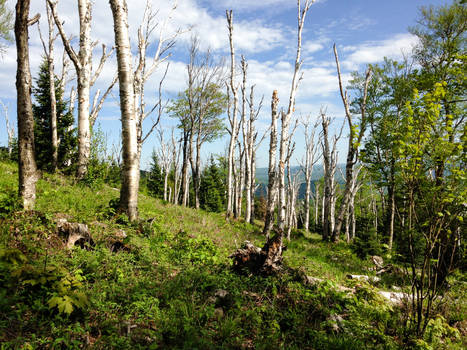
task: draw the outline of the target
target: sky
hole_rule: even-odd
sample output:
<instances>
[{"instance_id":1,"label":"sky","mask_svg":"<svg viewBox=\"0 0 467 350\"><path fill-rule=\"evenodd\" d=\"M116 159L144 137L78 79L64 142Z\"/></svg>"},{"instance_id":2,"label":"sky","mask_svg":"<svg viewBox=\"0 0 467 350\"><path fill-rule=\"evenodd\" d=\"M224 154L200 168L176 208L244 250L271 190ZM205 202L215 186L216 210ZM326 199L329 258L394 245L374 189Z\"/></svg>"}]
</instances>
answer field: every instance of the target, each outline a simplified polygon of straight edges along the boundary
<instances>
[{"instance_id":1,"label":"sky","mask_svg":"<svg viewBox=\"0 0 467 350\"><path fill-rule=\"evenodd\" d=\"M186 68L188 47L192 36L197 35L200 40L201 50L211 50L216 59L229 59L230 52L225 10L234 10L234 42L238 62L243 54L248 63L248 85L256 85L255 96L264 96L264 104L256 124L261 137L270 123L270 101L273 90L278 90L279 106L286 108L288 101L296 52L297 33L297 0L152 0L152 7L157 13L158 26L153 37L154 44L148 48L148 56L153 54L160 31L166 39L181 31L168 57L169 69L162 87L164 102L174 98L187 87ZM294 118L303 118L309 115L313 121L321 108L326 108L327 114L333 118L334 128L340 127L344 120L344 109L339 93L337 76L332 47L335 42L338 48L343 80L347 83L353 71L365 71L366 65L380 62L386 57L400 60L418 41L409 33L408 28L416 24L420 6L438 6L452 2L445 0L317 0L311 7L307 15L302 37L303 78L298 89ZM0 100L7 106L10 123L16 126L16 95L15 86L16 64L16 49L12 42L0 58ZM97 67L101 52L100 44L113 47L114 37L112 17L108 0L93 0L92 39L99 42L93 54L93 67ZM108 149L119 144L121 130L120 113L118 105L118 86L116 86L104 105L96 123L106 135ZM67 34L76 38L79 32L77 1L59 0L58 11ZM128 0L130 37L135 58L137 50L137 29L141 22L147 0ZM36 76L43 54L43 49L36 25L30 28L30 60L32 77ZM114 54L107 62L93 89L91 97L98 89L105 90L116 72L116 60ZM147 107L151 107L156 101L158 87L165 68L160 65L146 84ZM152 150L159 148L155 132L147 140L143 147L141 167L146 170L149 166ZM202 147L203 159L207 159L211 153L222 155L226 153L228 138L224 138ZM45 0L33 0L31 4L31 16L37 13L41 14L40 26L44 36L47 32ZM298 128L295 135L296 149L291 161L296 165L301 163L304 153L304 137L302 128ZM257 166L266 168L268 160L268 137L257 151ZM160 124L168 139L172 125L176 125L175 120L163 113ZM0 145L6 145L7 139L4 110L0 108ZM56 41L56 66L59 71L63 53L60 37ZM339 144L339 160L344 161L347 139L342 138ZM143 126L146 131L152 123L149 116ZM10 0L6 3L13 9L16 1ZM78 51L77 39L72 42ZM68 91L75 81L71 81L67 87Z\"/></svg>"}]
</instances>

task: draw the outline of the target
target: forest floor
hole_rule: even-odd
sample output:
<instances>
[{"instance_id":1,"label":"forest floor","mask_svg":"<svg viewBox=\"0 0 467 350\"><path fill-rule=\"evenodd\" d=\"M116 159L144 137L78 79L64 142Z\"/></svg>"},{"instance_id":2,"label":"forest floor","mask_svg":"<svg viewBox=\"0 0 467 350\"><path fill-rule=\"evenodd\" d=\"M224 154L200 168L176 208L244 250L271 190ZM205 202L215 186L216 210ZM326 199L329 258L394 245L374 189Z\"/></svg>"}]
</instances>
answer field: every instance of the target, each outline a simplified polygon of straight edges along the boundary
<instances>
[{"instance_id":1,"label":"forest floor","mask_svg":"<svg viewBox=\"0 0 467 350\"><path fill-rule=\"evenodd\" d=\"M349 274L375 276L374 264L370 258L360 259L347 243L334 244L322 242L319 235L295 230L284 254L284 272L276 276L266 277L234 273L229 257L246 239L261 247L266 240L261 234L261 221L254 225L238 221L226 221L223 215L177 206L140 194L139 200L140 220L136 223L129 223L124 215L118 215L113 208L119 196L119 190L105 185L91 187L73 183L72 179L61 175L44 174L38 183L36 211L20 212L16 201L17 183L17 165L0 161L0 349L70 348L129 349L392 349L406 348L427 349L465 349L467 345L467 324L466 275L458 274L452 277L450 291L446 293L434 319L430 323L423 339L417 339L408 334L407 307L388 302L379 292L384 291L408 291L403 276L394 269L372 285L364 281L346 278ZM69 250L63 223L85 223L88 233Z\"/></svg>"}]
</instances>

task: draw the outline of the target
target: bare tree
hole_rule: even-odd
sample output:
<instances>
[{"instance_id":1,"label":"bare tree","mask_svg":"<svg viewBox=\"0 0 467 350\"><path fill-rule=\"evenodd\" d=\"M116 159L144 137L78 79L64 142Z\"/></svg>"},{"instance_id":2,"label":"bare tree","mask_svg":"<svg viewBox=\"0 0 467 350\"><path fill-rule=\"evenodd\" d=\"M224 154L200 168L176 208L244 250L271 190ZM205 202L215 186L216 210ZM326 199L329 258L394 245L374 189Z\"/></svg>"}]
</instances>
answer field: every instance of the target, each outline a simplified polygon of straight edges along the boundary
<instances>
[{"instance_id":1,"label":"bare tree","mask_svg":"<svg viewBox=\"0 0 467 350\"><path fill-rule=\"evenodd\" d=\"M24 210L30 210L34 209L36 194L36 183L38 179L38 174L35 160L34 143L34 122L31 99L31 79L29 59L28 26L37 22L40 16L36 15L33 19L29 19L29 14L30 0L18 0L16 6L15 29L15 36L17 52L17 73L16 78L17 100L18 139L19 149L19 195L21 198Z\"/></svg>"},{"instance_id":2,"label":"bare tree","mask_svg":"<svg viewBox=\"0 0 467 350\"><path fill-rule=\"evenodd\" d=\"M323 240L327 240L331 239L332 232L334 232L335 218L336 190L335 175L337 164L337 143L342 134L342 127L339 134L340 135L334 135L330 143L329 131L329 127L331 120L326 114L323 108L320 113L321 116L323 137L321 143L323 157L324 173L324 183L323 206L322 222L323 228Z\"/></svg>"},{"instance_id":3,"label":"bare tree","mask_svg":"<svg viewBox=\"0 0 467 350\"><path fill-rule=\"evenodd\" d=\"M112 52L113 48L108 54L103 44L103 53L98 67L93 76L92 71L92 53L93 47L98 43L93 43L91 38L92 5L91 0L78 0L78 9L80 26L79 43L79 51L77 54L71 44L71 40L65 33L62 22L58 17L57 8L57 1L47 0L66 51L76 70L77 82L78 108L78 160L77 177L82 178L86 175L90 154L91 131L90 112L90 90L96 81L104 66L105 62Z\"/></svg>"},{"instance_id":4,"label":"bare tree","mask_svg":"<svg viewBox=\"0 0 467 350\"><path fill-rule=\"evenodd\" d=\"M315 142L315 133L317 128L319 124L319 120L316 121L310 131L311 118L309 116L301 121L305 129L305 162L304 167L302 166L305 177L305 181L306 187L305 194L304 209L305 213L304 224L305 231L309 231L310 209L311 183L312 174L314 165L318 160L317 154L318 148Z\"/></svg>"},{"instance_id":5,"label":"bare tree","mask_svg":"<svg viewBox=\"0 0 467 350\"><path fill-rule=\"evenodd\" d=\"M274 90L272 95L271 106L271 115L270 138L269 153L268 176L268 181L267 204L265 222L263 233L269 239L269 235L274 223L274 214L277 197L277 187L276 183L277 177L276 154L277 148L277 132L278 106L279 100L277 94L277 90Z\"/></svg>"},{"instance_id":6,"label":"bare tree","mask_svg":"<svg viewBox=\"0 0 467 350\"><path fill-rule=\"evenodd\" d=\"M128 12L126 0L109 0L113 15L115 38L115 43L117 50L117 58L119 78L120 102L122 129L122 142L123 158L122 181L120 196L120 208L126 212L130 220L133 221L138 218L138 210L137 206L138 200L139 176L139 164L137 134L137 118L135 108L134 89L133 80L134 76L132 72L131 61L132 57L128 29Z\"/></svg>"},{"instance_id":7,"label":"bare tree","mask_svg":"<svg viewBox=\"0 0 467 350\"><path fill-rule=\"evenodd\" d=\"M2 106L5 119L6 123L7 139L7 143L8 152L9 156L11 156L13 148L14 137L15 131L14 126L10 125L9 120L9 116L8 105L5 105L0 99L0 105Z\"/></svg>"},{"instance_id":8,"label":"bare tree","mask_svg":"<svg viewBox=\"0 0 467 350\"><path fill-rule=\"evenodd\" d=\"M289 141L289 131L290 121L295 108L295 99L299 84L302 78L300 74L300 69L302 64L301 55L301 50L302 32L307 12L314 1L306 0L303 8L301 9L300 0L298 0L298 22L297 45L297 49L293 75L287 111L281 113L281 127L280 148L278 174L279 186L279 216L278 225L280 229L284 229L286 222L286 196L285 173L285 165L288 151L287 148Z\"/></svg>"},{"instance_id":9,"label":"bare tree","mask_svg":"<svg viewBox=\"0 0 467 350\"><path fill-rule=\"evenodd\" d=\"M230 130L229 128L230 137L228 153L228 165L227 188L227 209L226 216L229 217L233 214L234 199L233 168L235 167L234 154L239 131L239 122L237 118L238 92L238 88L235 84L235 52L233 38L234 27L233 24L233 12L231 11L226 11L227 23L228 21L229 38L231 57L230 80L230 90L233 96L233 103L231 113L229 113Z\"/></svg>"},{"instance_id":10,"label":"bare tree","mask_svg":"<svg viewBox=\"0 0 467 350\"><path fill-rule=\"evenodd\" d=\"M334 52L337 69L339 84L339 88L342 100L345 108L345 112L349 130L348 151L346 165L346 182L343 196L337 219L336 224L333 230L331 240L334 242L339 239L340 234L345 215L350 198L352 189L352 182L354 181L353 170L355 164L358 158L358 149L366 129L366 104L368 84L369 84L371 77L371 68L367 68L364 86L364 90L362 100L360 104L361 118L358 133L352 119L352 115L350 111L350 106L349 97L346 90L344 92L341 76L340 66L338 56L336 45L334 43Z\"/></svg>"},{"instance_id":11,"label":"bare tree","mask_svg":"<svg viewBox=\"0 0 467 350\"><path fill-rule=\"evenodd\" d=\"M173 158L173 143L169 142L165 142L164 138L164 134L162 128L158 128L157 132L159 141L159 148L157 152L161 165L162 171L164 175L164 188L163 197L164 201L167 201L168 181L168 177L172 166Z\"/></svg>"}]
</instances>

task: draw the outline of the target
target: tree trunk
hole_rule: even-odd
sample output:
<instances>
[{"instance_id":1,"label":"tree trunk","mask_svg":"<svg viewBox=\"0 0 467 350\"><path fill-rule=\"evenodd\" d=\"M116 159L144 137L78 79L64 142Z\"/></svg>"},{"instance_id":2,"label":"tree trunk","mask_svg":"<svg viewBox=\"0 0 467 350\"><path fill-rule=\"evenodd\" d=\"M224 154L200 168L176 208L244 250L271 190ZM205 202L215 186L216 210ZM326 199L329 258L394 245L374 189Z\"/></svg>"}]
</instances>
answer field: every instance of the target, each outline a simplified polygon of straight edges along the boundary
<instances>
[{"instance_id":1,"label":"tree trunk","mask_svg":"<svg viewBox=\"0 0 467 350\"><path fill-rule=\"evenodd\" d=\"M233 101L232 116L230 122L231 126L230 133L230 138L228 156L228 166L227 189L227 209L226 216L229 217L233 214L234 200L233 168L235 167L235 163L234 159L236 142L238 133L237 110L238 99L237 88L235 85L235 53L233 41L233 11L226 11L226 15L229 29L229 37L231 56L230 83L230 87L233 97Z\"/></svg>"},{"instance_id":2,"label":"tree trunk","mask_svg":"<svg viewBox=\"0 0 467 350\"><path fill-rule=\"evenodd\" d=\"M119 78L120 102L122 125L122 144L123 158L122 181L120 196L120 208L128 214L130 221L136 220L138 216L138 210L139 164L137 134L137 123L134 102L133 74L131 66L131 60L132 58L128 31L127 10L126 0L109 0L112 11L114 23L115 43L117 50L117 58Z\"/></svg>"},{"instance_id":3,"label":"tree trunk","mask_svg":"<svg viewBox=\"0 0 467 350\"><path fill-rule=\"evenodd\" d=\"M47 10L48 26L48 35L49 33L48 42L48 52L46 52L48 62L49 80L49 89L51 110L51 114L50 118L51 128L52 156L52 166L54 171L56 171L58 166L58 147L59 145L57 127L57 111L55 91L55 84L54 61L54 43L55 39L53 17L50 7L46 5Z\"/></svg>"},{"instance_id":4,"label":"tree trunk","mask_svg":"<svg viewBox=\"0 0 467 350\"><path fill-rule=\"evenodd\" d=\"M24 210L30 210L34 209L36 194L36 183L38 179L38 174L35 160L34 139L34 122L31 99L31 80L29 60L28 25L30 0L18 0L16 7L15 30L15 36L17 52L17 73L16 78L17 100L18 137L19 149L19 195L21 198Z\"/></svg>"},{"instance_id":5,"label":"tree trunk","mask_svg":"<svg viewBox=\"0 0 467 350\"><path fill-rule=\"evenodd\" d=\"M345 214L346 213L351 194L351 184L354 179L353 172L353 168L357 160L358 154L358 147L364 134L366 122L365 118L367 91L368 86L371 76L371 68L367 69L362 100L360 107L361 111L360 129L358 135L356 134L351 115L349 99L346 91L343 90L339 62L336 45L334 43L334 51L339 83L341 97L345 108L346 116L349 128L349 132L348 149L346 165L346 182L342 200L338 215L336 224L332 232L331 241L336 242L339 238Z\"/></svg>"},{"instance_id":6,"label":"tree trunk","mask_svg":"<svg viewBox=\"0 0 467 350\"><path fill-rule=\"evenodd\" d=\"M267 203L265 223L263 231L263 234L269 237L269 233L273 227L274 221L274 217L275 205L277 196L276 191L276 162L277 140L277 119L278 117L277 112L278 104L279 100L277 94L277 90L274 90L272 97L271 104L271 123L270 138L269 155L268 178L268 184Z\"/></svg>"}]
</instances>

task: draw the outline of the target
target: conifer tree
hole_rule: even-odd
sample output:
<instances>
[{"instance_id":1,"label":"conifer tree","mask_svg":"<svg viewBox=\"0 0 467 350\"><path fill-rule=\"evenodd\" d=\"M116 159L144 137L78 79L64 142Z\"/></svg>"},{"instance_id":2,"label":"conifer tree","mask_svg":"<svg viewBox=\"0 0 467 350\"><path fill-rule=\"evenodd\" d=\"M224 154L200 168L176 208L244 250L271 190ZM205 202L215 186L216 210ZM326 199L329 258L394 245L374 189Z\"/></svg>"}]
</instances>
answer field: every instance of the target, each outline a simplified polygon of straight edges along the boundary
<instances>
[{"instance_id":1,"label":"conifer tree","mask_svg":"<svg viewBox=\"0 0 467 350\"><path fill-rule=\"evenodd\" d=\"M224 210L225 196L225 185L223 179L223 175L221 169L215 162L211 156L210 164L203 172L201 177L200 190L200 205L202 209L215 212L220 212Z\"/></svg>"},{"instance_id":2,"label":"conifer tree","mask_svg":"<svg viewBox=\"0 0 467 350\"><path fill-rule=\"evenodd\" d=\"M52 138L51 121L51 104L50 99L48 62L45 58L40 67L39 74L35 81L35 85L32 89L35 101L33 106L35 141L35 155L38 168L44 170L53 170L53 152L51 138ZM77 139L75 131L73 127L74 119L68 108L66 102L63 98L64 93L58 78L56 78L55 88L57 115L58 155L58 168L64 169L72 165L76 157L77 145Z\"/></svg>"},{"instance_id":3,"label":"conifer tree","mask_svg":"<svg viewBox=\"0 0 467 350\"><path fill-rule=\"evenodd\" d=\"M148 177L147 184L148 189L150 194L155 197L162 199L164 191L164 175L161 168L159 159L155 151L152 154L151 166Z\"/></svg>"}]
</instances>

